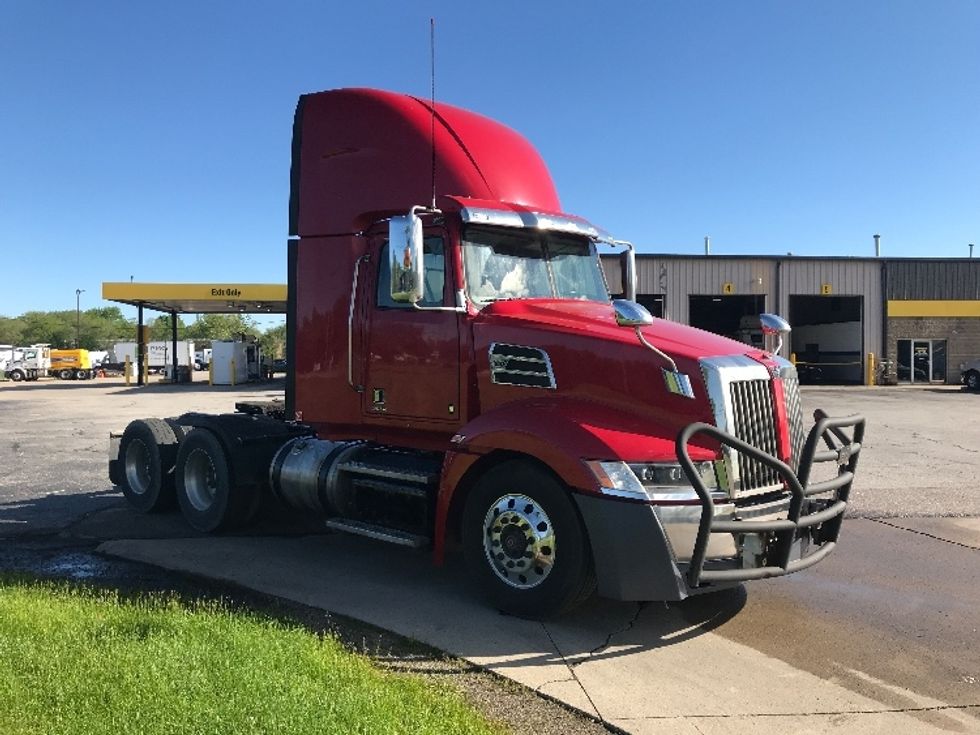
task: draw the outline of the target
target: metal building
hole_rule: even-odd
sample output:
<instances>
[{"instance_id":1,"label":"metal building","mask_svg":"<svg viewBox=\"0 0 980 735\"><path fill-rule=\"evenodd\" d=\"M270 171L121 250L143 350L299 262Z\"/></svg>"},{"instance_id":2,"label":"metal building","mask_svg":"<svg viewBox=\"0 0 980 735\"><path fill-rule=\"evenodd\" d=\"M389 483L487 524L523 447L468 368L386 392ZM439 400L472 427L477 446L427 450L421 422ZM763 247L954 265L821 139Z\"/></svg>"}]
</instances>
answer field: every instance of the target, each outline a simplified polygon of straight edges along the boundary
<instances>
[{"instance_id":1,"label":"metal building","mask_svg":"<svg viewBox=\"0 0 980 735\"><path fill-rule=\"evenodd\" d=\"M943 382L958 383L960 366L967 361L980 358L980 260L965 259L889 259L886 264L884 290L887 312L884 350L897 365L896 378L901 383Z\"/></svg>"},{"instance_id":2,"label":"metal building","mask_svg":"<svg viewBox=\"0 0 980 735\"><path fill-rule=\"evenodd\" d=\"M757 315L765 310L785 316L793 326L792 338L783 346L783 355L796 358L802 382L842 384L866 382L869 370L869 353L889 365L885 379L901 383L959 383L961 363L980 357L980 259L911 259L846 257L637 255L638 300L654 314L761 346ZM621 263L617 257L605 257L602 262L612 291L621 283Z\"/></svg>"}]
</instances>

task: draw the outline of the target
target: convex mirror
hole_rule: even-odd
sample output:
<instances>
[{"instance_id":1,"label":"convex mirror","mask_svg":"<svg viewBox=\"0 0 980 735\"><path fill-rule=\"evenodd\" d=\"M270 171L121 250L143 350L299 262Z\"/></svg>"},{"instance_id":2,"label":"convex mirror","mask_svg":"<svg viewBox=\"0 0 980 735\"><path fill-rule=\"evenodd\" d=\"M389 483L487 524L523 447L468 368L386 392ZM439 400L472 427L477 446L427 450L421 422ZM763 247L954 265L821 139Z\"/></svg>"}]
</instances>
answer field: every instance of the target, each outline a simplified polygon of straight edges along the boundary
<instances>
[{"instance_id":1,"label":"convex mirror","mask_svg":"<svg viewBox=\"0 0 980 735\"><path fill-rule=\"evenodd\" d=\"M417 304L423 297L423 231L421 219L413 212L406 216L391 217L389 223L390 294L393 302Z\"/></svg>"}]
</instances>

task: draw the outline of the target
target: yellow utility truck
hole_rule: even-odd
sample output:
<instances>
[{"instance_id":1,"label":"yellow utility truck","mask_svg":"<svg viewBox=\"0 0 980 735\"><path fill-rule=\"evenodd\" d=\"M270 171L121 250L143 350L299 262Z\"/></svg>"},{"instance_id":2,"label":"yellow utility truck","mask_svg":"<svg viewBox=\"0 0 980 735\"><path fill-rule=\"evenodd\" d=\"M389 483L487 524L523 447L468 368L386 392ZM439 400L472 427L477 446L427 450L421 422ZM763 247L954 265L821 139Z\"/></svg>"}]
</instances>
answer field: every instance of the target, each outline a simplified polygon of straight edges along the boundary
<instances>
[{"instance_id":1,"label":"yellow utility truck","mask_svg":"<svg viewBox=\"0 0 980 735\"><path fill-rule=\"evenodd\" d=\"M50 374L63 380L84 380L92 378L95 374L88 350L82 349L52 349L50 353L51 366Z\"/></svg>"}]
</instances>

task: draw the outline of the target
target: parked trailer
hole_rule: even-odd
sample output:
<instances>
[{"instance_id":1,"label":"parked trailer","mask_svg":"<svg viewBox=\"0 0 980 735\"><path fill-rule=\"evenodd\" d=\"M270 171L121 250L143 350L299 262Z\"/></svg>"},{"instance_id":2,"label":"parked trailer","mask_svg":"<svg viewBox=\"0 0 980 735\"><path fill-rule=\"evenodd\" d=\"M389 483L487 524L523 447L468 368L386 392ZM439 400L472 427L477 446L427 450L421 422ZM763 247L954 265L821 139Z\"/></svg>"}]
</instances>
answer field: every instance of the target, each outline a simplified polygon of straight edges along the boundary
<instances>
[{"instance_id":1,"label":"parked trailer","mask_svg":"<svg viewBox=\"0 0 980 735\"><path fill-rule=\"evenodd\" d=\"M146 361L148 372L162 372L173 363L172 353L174 344L170 341L154 341L146 343ZM120 370L128 358L129 362L135 366L138 361L138 342L119 342L114 344L109 363L115 368ZM179 366L194 366L195 345L193 341L186 340L177 342L177 357Z\"/></svg>"},{"instance_id":2,"label":"parked trailer","mask_svg":"<svg viewBox=\"0 0 980 735\"><path fill-rule=\"evenodd\" d=\"M109 475L138 510L149 512L177 505L192 528L205 532L221 532L251 520L265 492L303 513L321 515L328 528L430 552L439 564L449 548L461 548L474 582L492 604L512 614L540 618L566 611L594 593L621 600L675 600L801 569L825 559L837 542L865 430L862 417L830 418L819 412L809 430L804 423L795 368L776 353L658 318L636 303L633 249L577 216L563 213L548 171L533 147L515 132L489 119L451 106L377 90L347 89L302 96L295 114L288 254L287 383L285 404L240 404L235 414L136 420L111 442ZM624 247L626 300L611 301L597 254L600 246ZM772 341L789 331L781 318L763 314L759 326Z\"/></svg>"},{"instance_id":3,"label":"parked trailer","mask_svg":"<svg viewBox=\"0 0 980 735\"><path fill-rule=\"evenodd\" d=\"M13 345L4 344L0 344L0 372L5 373L8 365L18 359L22 356L22 352L18 352L19 348L17 348Z\"/></svg>"}]
</instances>

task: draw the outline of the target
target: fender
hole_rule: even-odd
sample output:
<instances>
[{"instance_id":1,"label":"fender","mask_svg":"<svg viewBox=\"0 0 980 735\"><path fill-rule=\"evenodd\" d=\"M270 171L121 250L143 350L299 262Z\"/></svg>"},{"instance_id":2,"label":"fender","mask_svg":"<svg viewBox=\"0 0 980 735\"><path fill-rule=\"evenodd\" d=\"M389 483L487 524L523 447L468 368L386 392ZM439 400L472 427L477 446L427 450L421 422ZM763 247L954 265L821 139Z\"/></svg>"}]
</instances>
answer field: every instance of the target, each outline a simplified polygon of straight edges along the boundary
<instances>
[{"instance_id":1,"label":"fender","mask_svg":"<svg viewBox=\"0 0 980 735\"><path fill-rule=\"evenodd\" d=\"M447 453L443 463L437 500L433 546L434 562L442 563L449 514L455 492L468 472L480 458L498 450L530 456L546 465L573 491L594 495L599 495L598 482L585 465L584 460L653 461L676 461L675 439L665 428L646 424L635 415L607 405L564 397L560 399L535 399L510 403L481 415L461 428L452 439L454 449ZM695 460L716 458L717 450L708 446L691 446L692 456L697 455Z\"/></svg>"}]
</instances>

